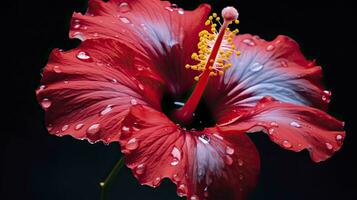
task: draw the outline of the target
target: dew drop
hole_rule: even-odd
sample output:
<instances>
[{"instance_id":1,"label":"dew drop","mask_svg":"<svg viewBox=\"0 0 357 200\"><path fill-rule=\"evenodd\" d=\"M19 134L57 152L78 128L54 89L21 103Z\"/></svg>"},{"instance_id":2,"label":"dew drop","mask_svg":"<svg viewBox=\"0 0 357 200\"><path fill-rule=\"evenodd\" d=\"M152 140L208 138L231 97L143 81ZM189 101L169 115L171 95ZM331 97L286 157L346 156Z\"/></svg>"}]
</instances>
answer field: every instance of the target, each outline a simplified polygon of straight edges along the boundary
<instances>
[{"instance_id":1,"label":"dew drop","mask_svg":"<svg viewBox=\"0 0 357 200\"><path fill-rule=\"evenodd\" d=\"M255 42L250 39L244 39L242 42L249 46L255 46Z\"/></svg>"},{"instance_id":2,"label":"dew drop","mask_svg":"<svg viewBox=\"0 0 357 200\"><path fill-rule=\"evenodd\" d=\"M172 177L175 182L181 181L180 180L180 176L179 178L178 174L174 174Z\"/></svg>"},{"instance_id":3,"label":"dew drop","mask_svg":"<svg viewBox=\"0 0 357 200\"><path fill-rule=\"evenodd\" d=\"M208 187L205 187L204 192L204 197L208 198L207 197L209 196Z\"/></svg>"},{"instance_id":4,"label":"dew drop","mask_svg":"<svg viewBox=\"0 0 357 200\"><path fill-rule=\"evenodd\" d=\"M120 21L126 24L130 24L132 22L126 17L119 17Z\"/></svg>"},{"instance_id":5,"label":"dew drop","mask_svg":"<svg viewBox=\"0 0 357 200\"><path fill-rule=\"evenodd\" d=\"M87 130L87 133L91 135L98 133L100 129L100 124L95 124L91 125Z\"/></svg>"},{"instance_id":6,"label":"dew drop","mask_svg":"<svg viewBox=\"0 0 357 200\"><path fill-rule=\"evenodd\" d=\"M181 159L181 152L177 147L173 147L171 154L173 156L173 160L171 161L171 165L176 166L179 162Z\"/></svg>"},{"instance_id":7,"label":"dew drop","mask_svg":"<svg viewBox=\"0 0 357 200\"><path fill-rule=\"evenodd\" d=\"M199 199L197 195L194 195L190 197L190 200L198 200Z\"/></svg>"},{"instance_id":8,"label":"dew drop","mask_svg":"<svg viewBox=\"0 0 357 200\"><path fill-rule=\"evenodd\" d=\"M119 11L122 13L127 13L127 12L131 11L131 9L130 5L126 2L122 2L119 6Z\"/></svg>"},{"instance_id":9,"label":"dew drop","mask_svg":"<svg viewBox=\"0 0 357 200\"><path fill-rule=\"evenodd\" d=\"M81 123L79 125L78 123L75 127L75 130L79 130L85 125Z\"/></svg>"},{"instance_id":10,"label":"dew drop","mask_svg":"<svg viewBox=\"0 0 357 200\"><path fill-rule=\"evenodd\" d=\"M62 72L59 66L58 67L57 65L53 67L53 71L57 73L61 73Z\"/></svg>"},{"instance_id":11,"label":"dew drop","mask_svg":"<svg viewBox=\"0 0 357 200\"><path fill-rule=\"evenodd\" d=\"M178 9L178 13L182 15L184 14L184 10L182 9Z\"/></svg>"},{"instance_id":12,"label":"dew drop","mask_svg":"<svg viewBox=\"0 0 357 200\"><path fill-rule=\"evenodd\" d=\"M331 91L326 90L322 91L325 92L323 93L329 96L331 96Z\"/></svg>"},{"instance_id":13,"label":"dew drop","mask_svg":"<svg viewBox=\"0 0 357 200\"><path fill-rule=\"evenodd\" d=\"M105 109L101 111L100 114L102 116L108 113L112 110L112 105L108 105L108 106L104 108Z\"/></svg>"},{"instance_id":14,"label":"dew drop","mask_svg":"<svg viewBox=\"0 0 357 200\"><path fill-rule=\"evenodd\" d=\"M330 101L330 98L327 96L323 95L322 98L323 101L327 103L331 102Z\"/></svg>"},{"instance_id":15,"label":"dew drop","mask_svg":"<svg viewBox=\"0 0 357 200\"><path fill-rule=\"evenodd\" d=\"M226 151L227 154L232 155L234 154L234 149L228 146L227 146L225 151Z\"/></svg>"},{"instance_id":16,"label":"dew drop","mask_svg":"<svg viewBox=\"0 0 357 200\"><path fill-rule=\"evenodd\" d=\"M285 148L291 148L292 146L290 142L286 140L284 141L282 142L284 143L282 143Z\"/></svg>"},{"instance_id":17,"label":"dew drop","mask_svg":"<svg viewBox=\"0 0 357 200\"><path fill-rule=\"evenodd\" d=\"M145 165L143 164L139 164L135 169L135 173L139 175L143 174L145 171Z\"/></svg>"},{"instance_id":18,"label":"dew drop","mask_svg":"<svg viewBox=\"0 0 357 200\"><path fill-rule=\"evenodd\" d=\"M130 102L132 105L137 105L137 100L135 99L131 99Z\"/></svg>"},{"instance_id":19,"label":"dew drop","mask_svg":"<svg viewBox=\"0 0 357 200\"><path fill-rule=\"evenodd\" d=\"M274 122L272 122L269 124L273 127L278 127L279 126L278 123L277 123L273 121Z\"/></svg>"},{"instance_id":20,"label":"dew drop","mask_svg":"<svg viewBox=\"0 0 357 200\"><path fill-rule=\"evenodd\" d=\"M80 60L89 62L87 61L91 61L91 57L88 55L89 54L83 51L81 51L77 53L77 58Z\"/></svg>"},{"instance_id":21,"label":"dew drop","mask_svg":"<svg viewBox=\"0 0 357 200\"><path fill-rule=\"evenodd\" d=\"M136 138L133 138L129 140L126 145L125 144L126 149L130 150L134 150L138 148L139 144Z\"/></svg>"},{"instance_id":22,"label":"dew drop","mask_svg":"<svg viewBox=\"0 0 357 200\"><path fill-rule=\"evenodd\" d=\"M271 51L275 49L275 46L273 45L268 45L266 48L267 51Z\"/></svg>"},{"instance_id":23,"label":"dew drop","mask_svg":"<svg viewBox=\"0 0 357 200\"><path fill-rule=\"evenodd\" d=\"M52 103L48 98L44 98L41 102L41 105L43 109L48 109L52 104Z\"/></svg>"},{"instance_id":24,"label":"dew drop","mask_svg":"<svg viewBox=\"0 0 357 200\"><path fill-rule=\"evenodd\" d=\"M144 90L144 86L143 85L139 83L138 86L140 90Z\"/></svg>"},{"instance_id":25,"label":"dew drop","mask_svg":"<svg viewBox=\"0 0 357 200\"><path fill-rule=\"evenodd\" d=\"M325 143L326 147L328 150L332 150L333 149L333 145L329 143Z\"/></svg>"},{"instance_id":26,"label":"dew drop","mask_svg":"<svg viewBox=\"0 0 357 200\"><path fill-rule=\"evenodd\" d=\"M298 122L294 121L290 123L290 125L296 128L301 128L301 126Z\"/></svg>"},{"instance_id":27,"label":"dew drop","mask_svg":"<svg viewBox=\"0 0 357 200\"><path fill-rule=\"evenodd\" d=\"M227 155L226 154L224 160L227 165L232 165L233 164L233 160L231 156Z\"/></svg>"},{"instance_id":28,"label":"dew drop","mask_svg":"<svg viewBox=\"0 0 357 200\"><path fill-rule=\"evenodd\" d=\"M239 159L238 160L238 164L239 166L243 166L244 164L243 160Z\"/></svg>"},{"instance_id":29,"label":"dew drop","mask_svg":"<svg viewBox=\"0 0 357 200\"><path fill-rule=\"evenodd\" d=\"M174 11L171 7L167 6L166 5L165 9L171 12Z\"/></svg>"},{"instance_id":30,"label":"dew drop","mask_svg":"<svg viewBox=\"0 0 357 200\"><path fill-rule=\"evenodd\" d=\"M283 67L288 67L288 65L287 61L284 60L280 62L280 65Z\"/></svg>"},{"instance_id":31,"label":"dew drop","mask_svg":"<svg viewBox=\"0 0 357 200\"><path fill-rule=\"evenodd\" d=\"M275 131L275 129L274 128L270 128L268 131L269 136L270 135L273 135Z\"/></svg>"},{"instance_id":32,"label":"dew drop","mask_svg":"<svg viewBox=\"0 0 357 200\"><path fill-rule=\"evenodd\" d=\"M53 128L52 124L48 124L47 129L48 131L52 131L53 129Z\"/></svg>"},{"instance_id":33,"label":"dew drop","mask_svg":"<svg viewBox=\"0 0 357 200\"><path fill-rule=\"evenodd\" d=\"M73 28L76 29L80 28L80 24L78 23L76 24L74 24Z\"/></svg>"},{"instance_id":34,"label":"dew drop","mask_svg":"<svg viewBox=\"0 0 357 200\"><path fill-rule=\"evenodd\" d=\"M337 141L341 141L343 139L342 135L337 135L336 138Z\"/></svg>"},{"instance_id":35,"label":"dew drop","mask_svg":"<svg viewBox=\"0 0 357 200\"><path fill-rule=\"evenodd\" d=\"M177 189L177 195L181 197L185 195L186 195L187 191L187 188L185 184L180 184Z\"/></svg>"},{"instance_id":36,"label":"dew drop","mask_svg":"<svg viewBox=\"0 0 357 200\"><path fill-rule=\"evenodd\" d=\"M209 144L210 140L209 136L205 134L203 134L198 137L198 138L201 142L205 144Z\"/></svg>"},{"instance_id":37,"label":"dew drop","mask_svg":"<svg viewBox=\"0 0 357 200\"><path fill-rule=\"evenodd\" d=\"M250 68L251 71L256 72L261 70L262 68L263 70L264 65L261 64L257 62L253 64Z\"/></svg>"},{"instance_id":38,"label":"dew drop","mask_svg":"<svg viewBox=\"0 0 357 200\"><path fill-rule=\"evenodd\" d=\"M153 186L156 187L160 184L161 179L162 178L158 177L154 179L153 182Z\"/></svg>"},{"instance_id":39,"label":"dew drop","mask_svg":"<svg viewBox=\"0 0 357 200\"><path fill-rule=\"evenodd\" d=\"M112 79L111 81L112 83L116 83L119 82L115 79Z\"/></svg>"},{"instance_id":40,"label":"dew drop","mask_svg":"<svg viewBox=\"0 0 357 200\"><path fill-rule=\"evenodd\" d=\"M69 127L69 125L64 125L61 130L64 131L66 131Z\"/></svg>"},{"instance_id":41,"label":"dew drop","mask_svg":"<svg viewBox=\"0 0 357 200\"><path fill-rule=\"evenodd\" d=\"M123 126L122 129L123 132L129 132L130 130L130 128L126 126Z\"/></svg>"},{"instance_id":42,"label":"dew drop","mask_svg":"<svg viewBox=\"0 0 357 200\"><path fill-rule=\"evenodd\" d=\"M72 34L72 37L75 38L80 39L78 40L84 41L85 39L85 38L81 32L76 32Z\"/></svg>"}]
</instances>

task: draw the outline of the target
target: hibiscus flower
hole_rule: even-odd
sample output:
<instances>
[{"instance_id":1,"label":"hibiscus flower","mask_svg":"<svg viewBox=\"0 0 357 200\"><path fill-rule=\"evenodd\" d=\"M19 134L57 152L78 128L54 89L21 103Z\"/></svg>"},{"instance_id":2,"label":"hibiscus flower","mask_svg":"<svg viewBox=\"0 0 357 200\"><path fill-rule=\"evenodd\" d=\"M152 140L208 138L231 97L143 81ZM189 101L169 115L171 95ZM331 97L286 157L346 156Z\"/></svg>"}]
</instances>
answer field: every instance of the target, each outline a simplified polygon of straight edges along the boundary
<instances>
[{"instance_id":1,"label":"hibiscus flower","mask_svg":"<svg viewBox=\"0 0 357 200\"><path fill-rule=\"evenodd\" d=\"M258 151L246 133L265 133L275 143L285 149L298 152L307 148L313 161L320 162L330 157L340 148L345 137L342 122L325 113L331 94L321 84L321 67L303 57L296 42L285 36L279 36L271 42L249 34L237 35L238 29L230 30L228 26L232 27L239 23L237 10L232 7L224 8L221 17L214 13L208 17L210 6L205 4L192 11L186 11L166 1L152 0L113 0L106 2L91 0L86 14L74 13L71 22L70 37L83 40L77 48L67 51L56 49L51 53L48 63L44 69L40 87L37 91L37 99L46 112L46 126L50 133L59 136L69 135L77 139L85 139L92 143L100 141L106 143L119 142L125 157L125 162L142 185L159 186L162 179L167 178L177 185L177 194L192 199L244 199L256 184L260 167Z\"/></svg>"}]
</instances>

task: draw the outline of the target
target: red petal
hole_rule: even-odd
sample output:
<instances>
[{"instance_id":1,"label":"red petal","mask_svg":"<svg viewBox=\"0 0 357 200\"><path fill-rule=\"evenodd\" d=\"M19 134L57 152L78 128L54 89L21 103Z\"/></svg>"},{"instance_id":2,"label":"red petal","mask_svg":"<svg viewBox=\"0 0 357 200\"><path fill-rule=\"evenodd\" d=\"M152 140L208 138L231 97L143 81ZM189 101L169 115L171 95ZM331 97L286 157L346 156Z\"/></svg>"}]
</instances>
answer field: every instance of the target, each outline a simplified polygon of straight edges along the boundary
<instances>
[{"instance_id":1,"label":"red petal","mask_svg":"<svg viewBox=\"0 0 357 200\"><path fill-rule=\"evenodd\" d=\"M180 128L169 120L164 114L145 106L138 105L131 108L130 112L123 122L121 131L120 142L122 147L122 151L126 156L126 163L128 167L132 169L134 174L138 179L140 183L154 187L158 186L163 178L170 178L177 186L177 191L180 196L189 196L192 200L195 196L199 199L243 199L251 189L255 186L259 169L259 156L254 145L247 136L240 132L221 132L215 128L206 129L203 131L190 131Z\"/></svg>"},{"instance_id":2,"label":"red petal","mask_svg":"<svg viewBox=\"0 0 357 200\"><path fill-rule=\"evenodd\" d=\"M105 142L118 141L118 128L123 117L127 114L129 107L135 104L148 104L156 108L160 108L160 102L161 92L157 89L159 77L147 70L137 69L143 66L150 66L151 62L148 58L132 50L119 42L107 39L99 39L97 40L88 40L82 43L78 48L65 52L54 50L51 55L48 63L44 70L43 77L41 81L42 86L38 89L37 94L38 101L46 111L46 122L49 132L60 136L65 135L70 135L79 139L87 139L92 142L101 140Z\"/></svg>"},{"instance_id":3,"label":"red petal","mask_svg":"<svg viewBox=\"0 0 357 200\"><path fill-rule=\"evenodd\" d=\"M286 149L298 152L304 149L308 150L313 161L318 162L325 160L333 155L337 151L339 150L345 137L345 133L343 130L344 123L332 117L319 109L276 101L271 98L263 98L254 109L248 110L243 114L237 114L236 117L230 116L236 120L229 122L233 124L221 128L226 131L234 131L244 129L250 129L250 132L254 132L263 131L268 134L271 140Z\"/></svg>"},{"instance_id":4,"label":"red petal","mask_svg":"<svg viewBox=\"0 0 357 200\"><path fill-rule=\"evenodd\" d=\"M275 40L268 42L258 38L257 36L247 35L240 35L234 39L235 44L241 52L241 56L237 57L232 57L231 61L234 65L221 78L212 80L207 92L207 100L214 110L213 112L217 118L226 115L228 111L238 107L242 108L255 106L258 101L265 96L271 96L276 99L284 102L302 105L306 105L322 109L325 109L329 101L330 96L330 92L324 90L321 84L322 71L320 66L316 66L313 62L306 60L301 52L297 43L291 39L285 36L278 36ZM223 93L228 95L219 95Z\"/></svg>"},{"instance_id":5,"label":"red petal","mask_svg":"<svg viewBox=\"0 0 357 200\"><path fill-rule=\"evenodd\" d=\"M185 65L191 60L190 55L197 49L196 45L198 41L198 32L204 28L204 20L210 9L209 5L205 4L193 11L184 11L183 9L174 7L167 1L151 0L152 1L142 0L129 1L117 0L113 0L108 2L104 2L100 0L90 0L88 12L84 15L78 13L74 13L72 18L70 36L78 38L82 40L88 39L105 38L109 38L121 41L125 41L128 46L142 52L150 57L155 63L155 67L152 65L152 70L162 75L167 82L168 90L175 95L182 93L186 89L192 86L193 80L194 72L185 70Z\"/></svg>"}]
</instances>

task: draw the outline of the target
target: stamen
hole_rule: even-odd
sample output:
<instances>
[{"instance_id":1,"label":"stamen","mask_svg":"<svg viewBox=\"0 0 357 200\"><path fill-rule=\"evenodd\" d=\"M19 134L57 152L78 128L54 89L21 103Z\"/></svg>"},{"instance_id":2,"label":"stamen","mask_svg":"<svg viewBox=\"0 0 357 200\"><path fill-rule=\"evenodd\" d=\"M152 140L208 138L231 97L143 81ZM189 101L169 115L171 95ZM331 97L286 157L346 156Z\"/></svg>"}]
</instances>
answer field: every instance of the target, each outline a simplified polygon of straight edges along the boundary
<instances>
[{"instance_id":1,"label":"stamen","mask_svg":"<svg viewBox=\"0 0 357 200\"><path fill-rule=\"evenodd\" d=\"M233 7L227 7L222 10L223 24L220 23L221 18L214 12L205 22L206 26L210 27L210 31L206 30L202 30L199 34L198 52L193 53L191 57L197 63L192 65L190 64L185 65L185 68L202 72L199 75L194 77L194 80L198 81L198 82L192 94L183 107L174 113L174 117L185 123L189 123L192 119L192 115L198 104L210 77L222 76L226 70L234 65L230 62L230 57L234 54L239 57L240 53L233 43L233 37L239 32L238 28L232 31L227 27L233 22L237 24L239 23L238 19L238 11ZM220 26L219 32L217 30L217 22Z\"/></svg>"}]
</instances>

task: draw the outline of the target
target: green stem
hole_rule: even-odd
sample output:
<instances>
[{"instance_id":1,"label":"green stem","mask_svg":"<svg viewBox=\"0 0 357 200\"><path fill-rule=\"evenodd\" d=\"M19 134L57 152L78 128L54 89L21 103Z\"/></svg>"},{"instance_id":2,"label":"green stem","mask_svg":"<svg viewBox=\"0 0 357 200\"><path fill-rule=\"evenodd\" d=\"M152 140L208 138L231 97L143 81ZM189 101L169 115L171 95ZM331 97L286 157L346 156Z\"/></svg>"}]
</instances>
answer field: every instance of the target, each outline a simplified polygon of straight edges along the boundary
<instances>
[{"instance_id":1,"label":"green stem","mask_svg":"<svg viewBox=\"0 0 357 200\"><path fill-rule=\"evenodd\" d=\"M104 182L100 182L99 184L101 188L101 200L105 200L106 198L107 190L110 185L115 177L116 177L121 168L124 166L124 157L121 157L109 174L107 177Z\"/></svg>"}]
</instances>

